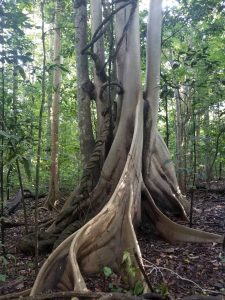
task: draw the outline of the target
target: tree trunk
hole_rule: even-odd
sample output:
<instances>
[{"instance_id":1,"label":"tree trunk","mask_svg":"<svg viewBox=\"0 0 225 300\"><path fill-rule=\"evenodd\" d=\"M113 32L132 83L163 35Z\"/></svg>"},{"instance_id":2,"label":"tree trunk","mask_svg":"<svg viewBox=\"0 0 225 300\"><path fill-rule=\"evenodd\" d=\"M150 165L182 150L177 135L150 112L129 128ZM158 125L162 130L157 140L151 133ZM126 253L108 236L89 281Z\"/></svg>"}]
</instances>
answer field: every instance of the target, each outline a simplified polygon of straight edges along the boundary
<instances>
[{"instance_id":1,"label":"tree trunk","mask_svg":"<svg viewBox=\"0 0 225 300\"><path fill-rule=\"evenodd\" d=\"M185 114L185 110L184 103L187 98L186 93L185 86L182 86L181 89L182 90L176 89L175 93L176 105L176 167L178 183L181 190L184 194L186 191L186 178L185 173L186 175L185 154L185 117L184 119Z\"/></svg>"},{"instance_id":2,"label":"tree trunk","mask_svg":"<svg viewBox=\"0 0 225 300\"><path fill-rule=\"evenodd\" d=\"M51 151L51 108L53 100L53 70L49 70L48 74L47 87L47 111L48 115L47 119L46 139L47 143L46 148L46 156L50 161ZM55 32L51 32L50 36L49 37L49 59L52 64L54 64L54 37L53 33L55 34Z\"/></svg>"},{"instance_id":3,"label":"tree trunk","mask_svg":"<svg viewBox=\"0 0 225 300\"><path fill-rule=\"evenodd\" d=\"M61 34L59 18L60 18L61 4L61 0L55 0L55 13L54 46L54 57L53 86L52 103L50 112L51 126L51 162L50 177L49 192L47 200L45 204L49 209L55 208L60 205L60 201L62 197L60 194L59 185L59 135L58 131L59 125L59 112L60 98L61 76L61 70L60 66L61 62Z\"/></svg>"},{"instance_id":4,"label":"tree trunk","mask_svg":"<svg viewBox=\"0 0 225 300\"><path fill-rule=\"evenodd\" d=\"M90 102L92 95L94 92L94 88L89 78L88 71L88 58L86 54L82 56L81 52L86 45L87 41L87 5L86 1L74 0L74 20L76 32L75 39L76 63L77 92L78 106L79 129L80 131L80 148L83 164L83 165L87 165L91 154L94 148L94 139L91 120Z\"/></svg>"},{"instance_id":5,"label":"tree trunk","mask_svg":"<svg viewBox=\"0 0 225 300\"><path fill-rule=\"evenodd\" d=\"M204 114L204 121L205 139L205 150L206 148L205 157L205 178L208 183L209 183L211 175L210 172L211 160L210 149L211 151L210 142L210 138L208 133L209 127L209 109L208 106Z\"/></svg>"},{"instance_id":6,"label":"tree trunk","mask_svg":"<svg viewBox=\"0 0 225 300\"><path fill-rule=\"evenodd\" d=\"M94 45L93 49L93 53L97 56L97 59L95 63L94 72L94 78L96 102L97 114L97 136L99 136L102 128L103 125L104 127L104 118L102 114L102 113L107 106L107 105L108 104L103 102L100 96L102 85L104 84L105 80L98 75L101 73L101 68L103 68L104 63L105 59L104 52L104 45L103 36L98 39ZM93 0L95 1L91 1L91 9L92 37L102 22L102 13L101 0Z\"/></svg>"}]
</instances>

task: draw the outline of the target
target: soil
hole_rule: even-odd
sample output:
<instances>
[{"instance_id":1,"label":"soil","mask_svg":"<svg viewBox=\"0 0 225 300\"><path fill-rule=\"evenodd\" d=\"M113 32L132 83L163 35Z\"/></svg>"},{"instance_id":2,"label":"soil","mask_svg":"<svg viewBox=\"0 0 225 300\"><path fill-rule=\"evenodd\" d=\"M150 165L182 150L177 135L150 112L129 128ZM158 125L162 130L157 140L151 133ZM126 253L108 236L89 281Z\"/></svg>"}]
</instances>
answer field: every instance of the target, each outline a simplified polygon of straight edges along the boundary
<instances>
[{"instance_id":1,"label":"soil","mask_svg":"<svg viewBox=\"0 0 225 300\"><path fill-rule=\"evenodd\" d=\"M221 245L213 244L170 244L162 240L149 225L142 225L137 234L143 258L145 269L154 290L156 292L162 295L168 295L174 298L180 299L185 296L196 294L215 295L219 293L225 293L225 257ZM31 287L35 279L35 261L33 256L20 253L17 249L17 242L25 233L24 225L19 227L7 228L5 234L5 247L8 254L6 259L0 255L0 295L21 291ZM223 234L225 227L225 193L208 192L203 190L197 190L194 194L194 204L195 210L193 216L193 228L197 228L216 233ZM86 278L88 287L93 291L123 291L126 289L116 274L107 274L108 276L101 274ZM13 222L23 222L23 214L22 207L19 206L17 211L13 215L9 216L7 221ZM50 213L43 209L39 209L38 220L40 223L53 217L54 213ZM34 217L32 212L28 216L29 231L32 231L34 227ZM33 199L26 199L27 211L31 212L34 205ZM47 256L48 255L39 255L39 268ZM39 204L43 203L44 199L39 199Z\"/></svg>"}]
</instances>

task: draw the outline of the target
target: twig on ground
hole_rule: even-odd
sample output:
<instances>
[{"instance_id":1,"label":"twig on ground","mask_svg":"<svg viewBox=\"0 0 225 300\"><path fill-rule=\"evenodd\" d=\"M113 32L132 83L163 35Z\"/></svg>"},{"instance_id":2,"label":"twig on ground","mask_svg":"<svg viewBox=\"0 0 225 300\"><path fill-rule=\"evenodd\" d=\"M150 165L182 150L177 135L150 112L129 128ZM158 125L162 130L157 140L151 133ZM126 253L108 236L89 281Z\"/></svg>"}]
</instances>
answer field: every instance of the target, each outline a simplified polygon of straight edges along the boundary
<instances>
[{"instance_id":1,"label":"twig on ground","mask_svg":"<svg viewBox=\"0 0 225 300\"><path fill-rule=\"evenodd\" d=\"M205 289L200 286L200 285L193 281L187 278L183 277L174 271L168 268L164 267L157 266L154 264L145 259L142 259L147 263L144 267L151 268L150 272L146 272L147 274L148 275L155 271L157 272L158 270L162 275L162 270L167 271L173 274L178 278L184 281L186 281L192 283L194 285L204 293L208 293L220 295L224 295L225 297L225 294L219 291L209 290L211 289Z\"/></svg>"}]
</instances>

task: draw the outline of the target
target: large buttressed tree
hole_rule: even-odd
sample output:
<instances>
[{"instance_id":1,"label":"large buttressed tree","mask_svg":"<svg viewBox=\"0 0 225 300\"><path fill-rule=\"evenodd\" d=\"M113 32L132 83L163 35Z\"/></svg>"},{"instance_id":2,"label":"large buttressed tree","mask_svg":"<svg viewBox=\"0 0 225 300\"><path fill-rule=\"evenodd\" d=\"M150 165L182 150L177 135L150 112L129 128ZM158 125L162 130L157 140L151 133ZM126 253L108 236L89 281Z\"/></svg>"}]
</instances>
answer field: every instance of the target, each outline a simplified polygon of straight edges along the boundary
<instances>
[{"instance_id":1,"label":"large buttressed tree","mask_svg":"<svg viewBox=\"0 0 225 300\"><path fill-rule=\"evenodd\" d=\"M115 272L119 272L124 251L129 251L132 265L136 268L135 277L129 277L129 283L132 287L139 279L145 287L145 280L139 268L138 260L142 260L134 228L141 223L143 213L165 239L172 241L207 242L222 242L221 236L192 229L176 224L166 216L172 214L187 218L188 204L180 193L173 165L167 148L157 129L158 98L160 86L160 56L162 5L162 0L150 0L146 47L147 52L146 67L146 81L143 88L141 81L141 72L138 0L119 0L109 1L91 0L92 23L92 40L82 50L81 54L92 59L95 67L94 82L90 83L88 76L84 77L86 81L82 82L82 75L80 82L85 99L90 98L95 98L98 118L97 135L94 149L85 168L83 177L80 184L69 197L55 221L41 237L39 244L40 248L54 244L54 250L41 268L31 292L31 296L48 290L61 291L86 291L87 288L82 274L90 274L99 272L103 266L110 266ZM80 10L80 14L75 14L81 21L88 22L86 17L82 18L81 13L86 14L86 1L75 1L75 10ZM105 14L102 22L101 12Z\"/></svg>"}]
</instances>

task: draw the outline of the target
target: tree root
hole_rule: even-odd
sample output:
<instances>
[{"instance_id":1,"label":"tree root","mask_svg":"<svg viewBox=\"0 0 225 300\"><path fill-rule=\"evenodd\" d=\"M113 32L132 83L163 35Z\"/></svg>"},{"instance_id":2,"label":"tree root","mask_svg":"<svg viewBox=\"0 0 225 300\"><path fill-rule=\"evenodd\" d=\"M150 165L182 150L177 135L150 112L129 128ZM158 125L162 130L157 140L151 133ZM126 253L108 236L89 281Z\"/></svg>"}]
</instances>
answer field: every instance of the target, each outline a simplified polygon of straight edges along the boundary
<instances>
[{"instance_id":1,"label":"tree root","mask_svg":"<svg viewBox=\"0 0 225 300\"><path fill-rule=\"evenodd\" d=\"M85 274L91 274L99 272L105 266L110 266L115 273L121 273L121 264L124 251L129 251L132 264L136 269L135 277L128 276L130 287L134 287L135 283L139 279L147 290L146 281L138 261L142 261L140 252L133 226L133 221L139 218L138 213L140 210L140 192L141 186L143 191L143 204L151 220L161 235L166 239L170 241L195 242L217 242L221 243L223 240L222 236L188 228L177 224L173 222L162 213L157 207L152 197L142 180L141 171L141 159L142 135L138 134L141 130L143 125L140 118L142 106L140 101L137 110L135 127L131 147L127 157L127 161L120 179L114 192L110 199L103 209L92 219L80 229L71 235L56 248L46 261L40 271L31 292L31 296L50 290L61 291L67 291L72 289L76 292L84 292L88 291L81 272Z\"/></svg>"},{"instance_id":2,"label":"tree root","mask_svg":"<svg viewBox=\"0 0 225 300\"><path fill-rule=\"evenodd\" d=\"M225 295L210 296L200 295L190 295L192 296L187 296L182 299L185 300L223 300L225 299Z\"/></svg>"},{"instance_id":3,"label":"tree root","mask_svg":"<svg viewBox=\"0 0 225 300\"><path fill-rule=\"evenodd\" d=\"M50 186L50 190L48 196L45 201L44 208L46 208L50 210L56 210L54 211L59 212L62 208L65 203L66 199L63 195L59 190L55 189L54 185L52 186Z\"/></svg>"},{"instance_id":4,"label":"tree root","mask_svg":"<svg viewBox=\"0 0 225 300\"><path fill-rule=\"evenodd\" d=\"M146 299L151 300L165 300L170 298L154 293L146 293L140 296L133 296L129 294L117 293L111 293L79 292L69 291L65 292L61 292L49 293L32 296L27 296L31 289L29 289L22 292L15 293L7 295L0 296L0 300L13 300L17 299L26 300L36 300L59 299L65 299L69 298L78 299L84 299L115 300L142 300ZM186 296L182 300L224 300L225 296L222 294L214 296L196 295Z\"/></svg>"},{"instance_id":5,"label":"tree root","mask_svg":"<svg viewBox=\"0 0 225 300\"><path fill-rule=\"evenodd\" d=\"M37 300L56 299L63 299L70 298L74 297L83 299L97 299L101 298L104 293L96 293L92 292L84 293L78 293L73 291L61 292L49 293L32 296L28 296L31 289L21 292L17 293L15 293L3 296L0 296L0 300L12 300L16 299L27 300Z\"/></svg>"},{"instance_id":6,"label":"tree root","mask_svg":"<svg viewBox=\"0 0 225 300\"><path fill-rule=\"evenodd\" d=\"M142 145L142 135L138 134L143 126L142 122L136 122L134 136L126 164L123 173L115 190L110 200L100 212L80 229L61 243L49 257L44 264L39 273L31 292L31 296L52 289L59 291L73 290L77 292L88 290L82 276L81 271L86 274L92 274L100 271L103 266L110 266L116 273L120 272L122 258L124 251L129 251L132 265L136 270L135 277L130 276L126 269L127 275L129 279L129 284L133 288L138 279L144 282L143 275L139 268L135 255L135 252L141 262L141 256L133 226L132 221L135 217L138 210L137 206L140 202L140 198L141 176L141 153L140 148ZM137 110L137 121L142 112L142 101ZM143 285L147 288L146 284Z\"/></svg>"},{"instance_id":7,"label":"tree root","mask_svg":"<svg viewBox=\"0 0 225 300\"><path fill-rule=\"evenodd\" d=\"M172 221L159 210L145 185L143 183L142 189L144 193L143 202L144 207L152 222L158 231L167 241L172 242L190 242L203 243L214 242L222 244L224 239L223 236L194 229L189 228L185 226L178 224Z\"/></svg>"},{"instance_id":8,"label":"tree root","mask_svg":"<svg viewBox=\"0 0 225 300\"><path fill-rule=\"evenodd\" d=\"M145 184L153 198L157 199L156 204L164 211L166 210L174 214L178 214L187 220L187 212L190 206L183 195L181 194L175 173L175 169L170 156L168 149L159 132L156 132L155 141L155 148L151 156L151 162L144 173L143 176Z\"/></svg>"},{"instance_id":9,"label":"tree root","mask_svg":"<svg viewBox=\"0 0 225 300\"><path fill-rule=\"evenodd\" d=\"M32 289L28 289L20 292L13 293L6 295L0 296L0 300L4 300L19 299L24 299L24 297L29 295L31 290Z\"/></svg>"}]
</instances>

